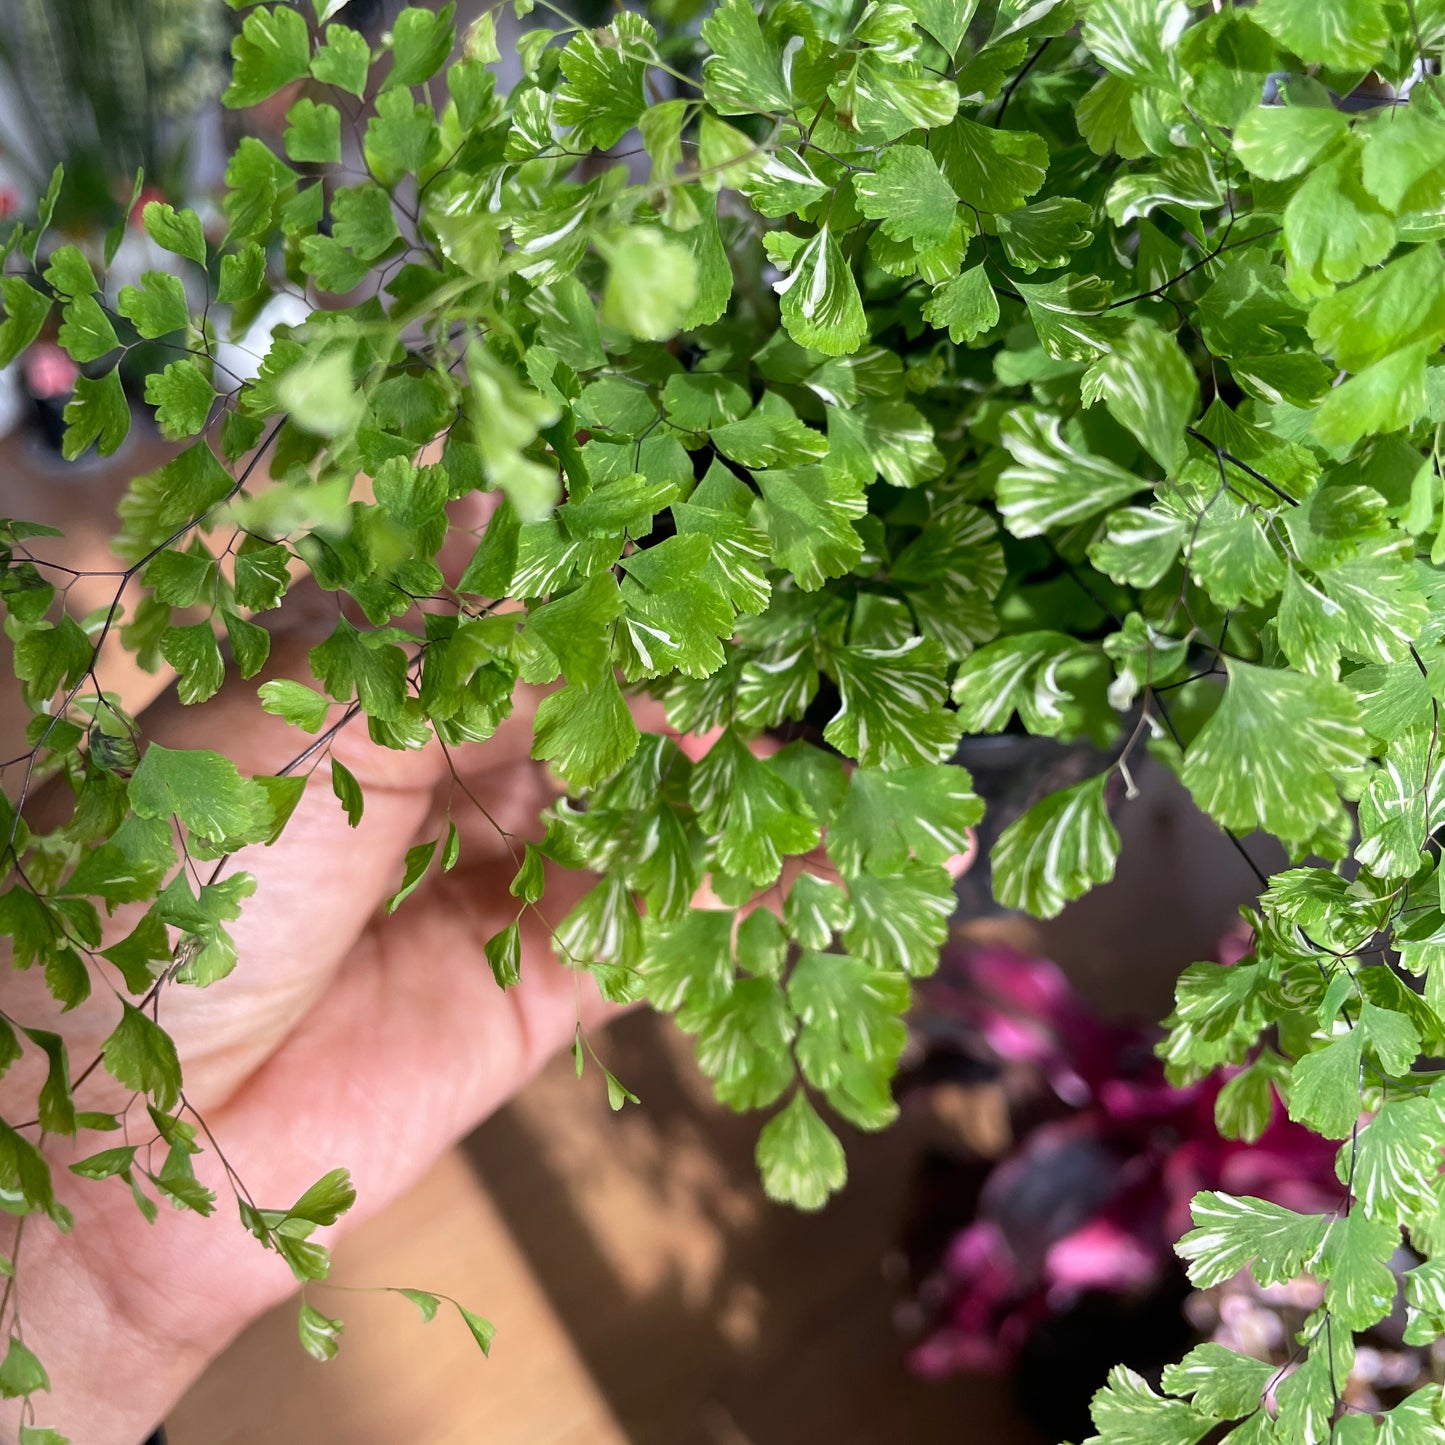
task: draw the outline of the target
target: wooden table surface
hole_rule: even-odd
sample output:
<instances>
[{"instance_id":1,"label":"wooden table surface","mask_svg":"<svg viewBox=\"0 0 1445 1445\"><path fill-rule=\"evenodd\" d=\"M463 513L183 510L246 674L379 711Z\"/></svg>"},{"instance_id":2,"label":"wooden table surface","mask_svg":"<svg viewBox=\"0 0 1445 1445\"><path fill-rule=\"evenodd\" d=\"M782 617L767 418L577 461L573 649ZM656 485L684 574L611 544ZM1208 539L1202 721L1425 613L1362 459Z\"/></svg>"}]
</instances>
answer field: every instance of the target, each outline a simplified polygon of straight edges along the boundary
<instances>
[{"instance_id":1,"label":"wooden table surface","mask_svg":"<svg viewBox=\"0 0 1445 1445\"><path fill-rule=\"evenodd\" d=\"M455 1318L424 1325L408 1302L388 1296L336 1295L326 1301L348 1324L340 1355L324 1366L308 1360L296 1344L294 1307L279 1309L250 1328L196 1386L169 1422L172 1445L230 1445L273 1440L325 1445L448 1445L484 1441L507 1445L930 1445L964 1441L1027 1445L1036 1439L1015 1421L1002 1383L984 1378L928 1386L908 1376L892 1314L896 1291L884 1274L921 1128L906 1125L872 1138L850 1136L850 1187L821 1214L806 1217L770 1204L760 1193L751 1154L756 1124L713 1105L669 1025L636 1015L606 1034L605 1057L644 1102L614 1116L596 1078L575 1079L568 1059L560 1061L441 1163L414 1192L338 1247L333 1278L349 1284L402 1284L446 1290L494 1320L499 1330L490 1361L483 1361Z\"/></svg>"}]
</instances>

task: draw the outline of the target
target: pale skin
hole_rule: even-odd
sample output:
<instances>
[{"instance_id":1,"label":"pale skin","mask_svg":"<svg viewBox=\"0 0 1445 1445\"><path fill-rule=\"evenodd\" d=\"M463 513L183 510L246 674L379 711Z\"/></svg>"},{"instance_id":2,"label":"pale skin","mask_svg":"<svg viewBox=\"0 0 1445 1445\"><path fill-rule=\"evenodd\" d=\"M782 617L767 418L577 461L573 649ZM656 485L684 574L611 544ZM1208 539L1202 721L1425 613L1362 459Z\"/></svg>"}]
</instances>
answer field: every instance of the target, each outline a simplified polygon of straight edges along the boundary
<instances>
[{"instance_id":1,"label":"pale skin","mask_svg":"<svg viewBox=\"0 0 1445 1445\"><path fill-rule=\"evenodd\" d=\"M365 815L351 830L320 766L281 841L235 858L259 884L234 932L242 960L232 976L206 990L167 987L159 1017L179 1045L186 1093L258 1206L283 1208L330 1167L348 1166L360 1195L348 1224L377 1211L415 1182L440 1153L498 1107L564 1043L606 1013L590 980L556 964L541 913L523 914L521 984L503 993L482 958L483 943L518 914L507 888L521 843L502 837L454 782L451 765L502 829L536 837L538 812L556 793L544 770L528 758L534 697L520 688L518 712L486 744L405 754L372 745L359 723L338 734L334 749L364 787ZM217 1218L204 1220L163 1207L158 1223L147 1226L123 1186L84 1182L54 1170L77 1224L67 1239L42 1217L28 1220L19 1252L19 1298L25 1340L49 1369L52 1392L36 1397L36 1422L58 1429L80 1445L137 1445L212 1358L249 1320L296 1289L288 1268L241 1229L225 1174L210 1150L196 1161L198 1175L219 1193ZM260 713L252 690L242 687L197 712L164 703L145 715L145 736L169 746L220 747L248 774L275 771L305 746L304 734ZM35 973L6 974L0 1001L12 1016L65 1034L75 1074L94 1057L120 1010L103 982L88 1005L62 1018ZM444 831L449 801L463 842L455 872L424 886L391 918L379 908L397 886L408 846ZM589 883L583 875L554 871L541 912L555 922ZM81 1108L123 1107L123 1093L98 1070L76 1097ZM35 1079L16 1068L15 1093L33 1108ZM9 1404L0 1438L16 1439L20 1407ZM120 1141L120 1135L91 1135L83 1153ZM152 1133L139 1105L131 1143Z\"/></svg>"},{"instance_id":2,"label":"pale skin","mask_svg":"<svg viewBox=\"0 0 1445 1445\"><path fill-rule=\"evenodd\" d=\"M344 1223L353 1226L404 1192L445 1149L494 1111L572 1037L608 1015L590 978L557 964L548 931L593 880L552 869L542 907L522 913L521 983L503 993L485 963L482 945L519 913L508 889L523 838L539 836L538 812L557 795L555 782L528 755L537 693L519 687L517 710L489 742L405 754L373 745L359 721L336 735L334 752L361 782L367 803L360 827L350 829L321 762L291 823L275 846L248 849L229 866L253 873L258 887L233 931L241 958L234 974L207 989L166 987L159 1017L178 1044L186 1095L257 1206L283 1209L328 1169L349 1167L360 1198ZM41 1216L27 1221L19 1250L19 1301L25 1341L49 1369L51 1394L37 1396L34 1423L58 1429L79 1445L137 1445L214 1357L250 1320L297 1288L286 1264L239 1227L231 1184L211 1148L196 1160L197 1175L219 1194L217 1217L207 1220L163 1206L158 1223L148 1226L119 1181L97 1184L70 1177L56 1154L55 1180L77 1221L68 1239ZM274 772L305 747L305 735L258 710L253 685L229 688L199 711L161 703L143 718L147 740L222 750L247 774ZM62 1018L36 971L0 975L0 1004L13 1018L65 1033L74 1074L93 1059L120 1012L114 992L99 980L92 1001ZM460 863L426 883L390 918L380 908L399 883L407 847L445 832L448 807L462 837ZM125 1093L97 1069L76 1097L80 1108L124 1108ZM38 1082L26 1059L6 1081L5 1117L32 1106ZM11 1401L0 1414L0 1440L16 1440L21 1408ZM150 1138L151 1126L137 1103L130 1143ZM82 1153L122 1141L122 1136L90 1134ZM700 757L708 741L685 739L687 750ZM338 1313L322 1288L313 1302ZM130 926L118 910L117 937Z\"/></svg>"}]
</instances>

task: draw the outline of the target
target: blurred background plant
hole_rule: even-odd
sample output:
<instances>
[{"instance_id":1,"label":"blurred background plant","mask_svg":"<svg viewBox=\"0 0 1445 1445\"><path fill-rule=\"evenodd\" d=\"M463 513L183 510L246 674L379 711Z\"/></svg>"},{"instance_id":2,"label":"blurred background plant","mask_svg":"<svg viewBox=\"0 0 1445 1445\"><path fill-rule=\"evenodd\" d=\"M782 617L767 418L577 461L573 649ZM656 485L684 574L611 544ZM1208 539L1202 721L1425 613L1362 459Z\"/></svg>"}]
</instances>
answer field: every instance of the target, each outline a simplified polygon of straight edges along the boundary
<instances>
[{"instance_id":1,"label":"blurred background plant","mask_svg":"<svg viewBox=\"0 0 1445 1445\"><path fill-rule=\"evenodd\" d=\"M137 170L143 170L149 184L169 197L180 198L192 192L205 161L209 126L201 124L226 81L230 27L225 8L211 0L0 0L0 130L13 171L27 185L29 202L42 193L55 165L64 164L67 180L59 198L55 220L62 230L80 232L107 228L123 215Z\"/></svg>"},{"instance_id":2,"label":"blurred background plant","mask_svg":"<svg viewBox=\"0 0 1445 1445\"><path fill-rule=\"evenodd\" d=\"M143 272L167 264L140 227L126 224L147 198L194 204L204 218L209 194L220 181L225 151L218 97L227 77L232 26L226 8L214 0L0 0L0 218L33 219L42 204L53 204L52 243L73 242L98 262L104 253L111 301L120 285L138 282ZM63 411L80 372L59 349L52 330L45 333L0 376L0 435L28 417L41 451L58 453ZM156 363L147 345L122 359L123 373L133 383ZM59 168L65 177L57 192L50 185Z\"/></svg>"},{"instance_id":3,"label":"blurred background plant","mask_svg":"<svg viewBox=\"0 0 1445 1445\"><path fill-rule=\"evenodd\" d=\"M900 1083L900 1096L935 1115L938 1142L920 1168L903 1242L907 1298L898 1311L899 1326L914 1340L909 1366L927 1379L972 1372L1013 1372L1020 1405L1050 1441L1089 1434L1087 1402L1118 1358L1154 1379L1195 1342L1212 1341L1278 1366L1281 1378L1300 1361L1295 1340L1324 1295L1312 1279L1263 1287L1246 1272L1206 1291L1193 1291L1172 1246L1190 1227L1189 1202L1202 1189L1259 1197L1302 1212L1333 1212L1345 1197L1335 1173L1336 1146L1289 1119L1270 1085L1272 1052L1262 1048L1251 1072L1266 1083L1262 1104L1235 1067L1183 1088L1170 1085L1154 1048L1160 1029L1110 1020L1089 1004L1053 962L960 933L945 953L938 974L922 987L913 1022L913 1064ZM1364 1336L1343 1397L1359 1410L1386 1409L1442 1373L1438 1345L1414 1339L1399 1301L1393 1312ZM1218 959L1231 964L1244 952L1247 934L1222 939ZM1397 1276L1421 1261L1403 1246L1391 1266Z\"/></svg>"}]
</instances>

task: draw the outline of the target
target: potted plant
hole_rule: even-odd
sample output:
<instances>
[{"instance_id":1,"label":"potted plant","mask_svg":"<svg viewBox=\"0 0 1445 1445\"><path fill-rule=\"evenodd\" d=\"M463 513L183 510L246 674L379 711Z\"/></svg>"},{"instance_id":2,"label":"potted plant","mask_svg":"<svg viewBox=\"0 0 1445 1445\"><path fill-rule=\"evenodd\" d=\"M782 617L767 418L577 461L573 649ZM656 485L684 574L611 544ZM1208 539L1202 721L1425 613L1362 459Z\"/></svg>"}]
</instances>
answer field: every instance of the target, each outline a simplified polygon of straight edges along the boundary
<instances>
[{"instance_id":1,"label":"potted plant","mask_svg":"<svg viewBox=\"0 0 1445 1445\"><path fill-rule=\"evenodd\" d=\"M167 255L140 226L140 207L149 200L201 201L220 178L221 138L216 100L224 80L226 22L219 8L183 0L112 0L101 4L49 6L22 0L9 8L0 45L0 132L5 144L0 169L6 183L0 210L50 235L41 255L65 241L77 245L105 274L100 304L112 310L122 287L139 283L143 273L168 266ZM5 372L27 394L40 442L58 453L62 409L73 393L81 359L63 356L53 334L37 341L35 354ZM169 360L147 342L128 347L120 359L126 381L141 392L146 374ZM205 304L205 286L182 265L194 305ZM59 167L68 177L66 186L51 185Z\"/></svg>"},{"instance_id":2,"label":"potted plant","mask_svg":"<svg viewBox=\"0 0 1445 1445\"><path fill-rule=\"evenodd\" d=\"M597 29L554 18L519 42L520 84L499 94L493 11L457 38L452 8L403 10L377 47L317 4L245 6L226 104L246 108L307 77L328 88L289 106L282 151L243 138L230 159L220 245L189 210L147 204L144 231L171 258L215 269L217 301L253 313L270 294L269 251L316 309L275 336L257 376L238 387L209 368L215 323L167 270L147 271L104 318L91 261L26 226L9 245L0 361L10 362L55 311L75 360L184 328L189 345L146 381L163 430L185 447L123 504L116 603L86 627L60 614L43 537L7 523L2 596L32 730L11 805L0 927L56 1000L0 1028L0 1049L43 1065L6 1111L0 1184L27 1240L70 1222L70 1189L210 1213L212 1140L167 1027L191 990L228 988L252 874L327 778L353 823L371 806L336 751L348 728L391 750L486 748L514 706L534 708L529 749L563 787L544 834L501 828L516 911L484 943L498 985L511 987L534 920L605 995L674 1013L726 1103L767 1112L756 1153L770 1195L816 1209L846 1180L841 1129L886 1126L912 980L934 971L954 900L949 868L981 812L955 751L961 737L1016 728L1101 749L1099 768L1048 793L1000 834L990 857L997 900L1047 917L1112 875L1137 757L1161 758L1223 830L1276 836L1293 865L1261 877L1244 955L1184 971L1161 1055L1178 1085L1228 1066L1226 1128L1247 1136L1281 1104L1338 1155L1335 1203L1312 1209L1206 1189L1180 1246L1195 1285L1314 1276L1323 1286L1284 1367L1211 1343L1149 1383L1117 1370L1092 1407L1100 1442L1433 1439L1443 1429L1427 1392L1375 1419L1346 1400L1355 1337L1394 1308L1402 1230L1425 1261L1403 1276L1414 1340L1440 1332L1445 1304L1433 1260L1445 1115L1430 1059L1444 1052L1437 784L1445 170L1435 8L1362 0L1192 7L1180 0L914 0L857 7L724 0L696 27L622 12ZM171 747L91 683L95 642L112 634L178 673L178 700L204 716L228 677L255 678L291 616L326 619L305 672L267 675L252 706L296 726L294 755L242 773L217 748ZM339 1169L293 1200L256 1199L229 1165L215 1176L251 1233L307 1283L300 1332L317 1355L334 1353L341 1325L316 1303L329 1256L309 1235L355 1198ZM463 787L397 857L391 909L437 894L476 834ZM46 1340L15 1249L0 1388L42 1419ZM64 449L115 451L130 422L115 369L77 382ZM820 739L752 747L815 707L828 713ZM298 168L335 165L354 125L364 166L325 185ZM108 1077L124 1092L112 1111L75 1092ZM1337 105L1369 74L1378 107ZM36 811L43 777L69 806Z\"/></svg>"}]
</instances>

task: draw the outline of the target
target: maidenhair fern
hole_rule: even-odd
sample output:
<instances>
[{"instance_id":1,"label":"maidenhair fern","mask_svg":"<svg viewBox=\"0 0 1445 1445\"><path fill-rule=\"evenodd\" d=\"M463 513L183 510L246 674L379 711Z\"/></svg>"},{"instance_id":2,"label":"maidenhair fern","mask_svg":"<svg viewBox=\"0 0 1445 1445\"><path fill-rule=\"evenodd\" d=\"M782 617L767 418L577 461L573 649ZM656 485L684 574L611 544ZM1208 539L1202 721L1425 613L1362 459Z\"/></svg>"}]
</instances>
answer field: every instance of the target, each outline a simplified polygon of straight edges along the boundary
<instances>
[{"instance_id":1,"label":"maidenhair fern","mask_svg":"<svg viewBox=\"0 0 1445 1445\"><path fill-rule=\"evenodd\" d=\"M248 137L229 160L223 234L158 201L142 219L173 264L104 299L110 245L90 253L46 233L60 183L6 243L0 363L11 362L51 320L84 374L67 411L66 456L117 451L132 421L117 363L140 343L164 343L143 393L176 454L124 500L114 604L81 622L64 614L43 527L4 522L1 586L31 749L11 766L0 931L65 1009L116 983L119 1017L96 1064L134 1092L129 1133L195 1150L176 1049L154 1015L162 991L207 986L239 965L227 926L261 899L229 856L275 840L341 727L395 748L486 743L521 682L546 685L531 749L568 789L511 887L606 994L674 1012L726 1103L764 1112L757 1157L770 1194L816 1208L845 1180L835 1124L886 1126L911 979L934 968L953 896L947 864L982 811L954 754L961 735L1013 727L1108 750L1104 770L1044 799L1003 834L992 861L999 899L1047 916L1113 874L1132 758L1147 748L1224 829L1274 834L1296 865L1260 881L1252 950L1235 966L1186 971L1163 1053L1178 1081L1251 1060L1264 1037L1289 1062L1268 1075L1293 1117L1341 1144L1337 1210L1308 1216L1246 1197L1202 1195L1182 1250L1197 1281L1317 1273L1328 1284L1285 1379L1217 1350L1166 1372L1163 1395L1120 1371L1094 1405L1102 1445L1191 1445L1234 1424L1233 1445L1445 1439L1436 1400L1419 1395L1376 1422L1339 1405L1352 1339L1394 1306L1388 1261L1405 1233L1422 1257L1441 1239L1445 940L1438 839L1445 602L1440 441L1445 424L1445 100L1438 77L1445 11L1439 0L870 0L726 0L697 24L627 12L587 30L546 7L506 59L522 78L504 91L493 10L458 38L451 9L404 9L378 49L316 4L243 7L227 104L244 108L294 88L280 149ZM246 777L219 751L168 750L96 682L96 647L114 634L201 710L230 674L255 677L302 575L350 601L299 677L264 682L258 705L296 725L295 768ZM0 1059L46 1053L46 1084L0 1133L4 1205L66 1225L38 1139L113 1127L81 1106L92 1059L66 1058L63 1016L0 1022ZM308 1279L328 1266L307 1233L351 1202L335 1174L288 1211L242 1206L243 1223ZM101 1187L209 1213L214 1196L126 1145L71 1166ZM229 375L215 351L283 290L315 304L304 324L278 330L254 378ZM1413 1339L1445 1331L1445 1296L1429 1260L1405 1277ZM457 832L413 847L391 906L457 860ZM459 570L439 563L460 499L495 502ZM5 1394L40 1388L7 1291ZM570 910L549 910L542 859L599 874ZM517 979L516 924L485 948L502 987ZM307 1304L307 1347L332 1354L340 1325ZM661 697L672 731L641 731L628 698ZM42 776L74 794L60 818L33 811ZM353 824L367 800L337 761L331 784ZM692 762L671 734L716 734ZM146 904L119 935L101 913ZM820 872L784 867L822 845ZM201 308L180 277L208 280Z\"/></svg>"}]
</instances>

